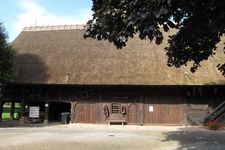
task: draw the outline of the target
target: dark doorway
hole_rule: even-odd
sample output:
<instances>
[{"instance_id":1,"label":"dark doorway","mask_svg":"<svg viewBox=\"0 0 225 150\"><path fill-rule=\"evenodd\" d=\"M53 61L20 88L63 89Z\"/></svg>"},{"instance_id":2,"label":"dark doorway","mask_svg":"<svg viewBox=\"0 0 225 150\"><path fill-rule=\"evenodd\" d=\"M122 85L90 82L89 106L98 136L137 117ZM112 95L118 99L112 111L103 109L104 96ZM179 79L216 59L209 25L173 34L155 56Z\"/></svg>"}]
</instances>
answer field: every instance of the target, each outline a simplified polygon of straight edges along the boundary
<instances>
[{"instance_id":1,"label":"dark doorway","mask_svg":"<svg viewBox=\"0 0 225 150\"><path fill-rule=\"evenodd\" d=\"M53 102L49 103L49 121L61 121L61 113L68 112L70 112L71 107L71 103L67 102Z\"/></svg>"}]
</instances>

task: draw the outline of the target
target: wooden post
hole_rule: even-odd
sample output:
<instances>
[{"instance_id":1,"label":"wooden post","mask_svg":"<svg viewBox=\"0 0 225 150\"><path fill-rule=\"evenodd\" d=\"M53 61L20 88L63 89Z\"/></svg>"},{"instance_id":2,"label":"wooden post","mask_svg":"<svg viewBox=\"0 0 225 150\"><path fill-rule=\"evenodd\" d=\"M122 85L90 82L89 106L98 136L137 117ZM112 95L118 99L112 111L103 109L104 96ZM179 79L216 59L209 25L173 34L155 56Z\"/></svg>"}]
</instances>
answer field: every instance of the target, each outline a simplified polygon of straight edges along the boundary
<instances>
[{"instance_id":1,"label":"wooden post","mask_svg":"<svg viewBox=\"0 0 225 150\"><path fill-rule=\"evenodd\" d=\"M44 119L44 123L46 126L49 122L49 108L48 95L48 89L47 89L45 97L45 110Z\"/></svg>"},{"instance_id":2,"label":"wooden post","mask_svg":"<svg viewBox=\"0 0 225 150\"><path fill-rule=\"evenodd\" d=\"M25 100L24 91L22 95L21 109L21 119L24 119L25 115Z\"/></svg>"},{"instance_id":3,"label":"wooden post","mask_svg":"<svg viewBox=\"0 0 225 150\"><path fill-rule=\"evenodd\" d=\"M21 116L22 118L25 117L25 100L22 100L21 107Z\"/></svg>"},{"instance_id":4,"label":"wooden post","mask_svg":"<svg viewBox=\"0 0 225 150\"><path fill-rule=\"evenodd\" d=\"M2 84L0 82L0 123L2 121L2 117L3 107L2 94L1 96L2 92Z\"/></svg>"},{"instance_id":5,"label":"wooden post","mask_svg":"<svg viewBox=\"0 0 225 150\"><path fill-rule=\"evenodd\" d=\"M49 120L49 104L46 100L45 102L45 111L44 120L44 124L48 124Z\"/></svg>"},{"instance_id":6,"label":"wooden post","mask_svg":"<svg viewBox=\"0 0 225 150\"><path fill-rule=\"evenodd\" d=\"M45 125L48 124L49 120L49 108L48 95L48 89L47 89L45 97L45 110L44 119L44 123Z\"/></svg>"},{"instance_id":7,"label":"wooden post","mask_svg":"<svg viewBox=\"0 0 225 150\"><path fill-rule=\"evenodd\" d=\"M102 94L100 94L99 97L99 102L97 104L97 109L96 113L97 117L97 122L99 125L102 121L101 117L102 118L101 116L102 110L101 111L102 105Z\"/></svg>"},{"instance_id":8,"label":"wooden post","mask_svg":"<svg viewBox=\"0 0 225 150\"><path fill-rule=\"evenodd\" d=\"M0 99L0 123L2 120L2 115L4 102Z\"/></svg>"},{"instance_id":9,"label":"wooden post","mask_svg":"<svg viewBox=\"0 0 225 150\"><path fill-rule=\"evenodd\" d=\"M141 92L140 99L140 125L143 125L144 123L144 104L142 94Z\"/></svg>"},{"instance_id":10,"label":"wooden post","mask_svg":"<svg viewBox=\"0 0 225 150\"><path fill-rule=\"evenodd\" d=\"M15 102L11 102L11 106L10 117L11 120L14 120L14 116L15 108Z\"/></svg>"},{"instance_id":11,"label":"wooden post","mask_svg":"<svg viewBox=\"0 0 225 150\"><path fill-rule=\"evenodd\" d=\"M184 103L183 104L182 108L183 118L183 123L184 125L188 125L189 124L188 119L188 114L187 116L188 111L189 99L189 95L187 95Z\"/></svg>"},{"instance_id":12,"label":"wooden post","mask_svg":"<svg viewBox=\"0 0 225 150\"><path fill-rule=\"evenodd\" d=\"M71 118L70 122L73 123L75 122L75 107L74 102L71 101L71 111L70 109L71 113Z\"/></svg>"}]
</instances>

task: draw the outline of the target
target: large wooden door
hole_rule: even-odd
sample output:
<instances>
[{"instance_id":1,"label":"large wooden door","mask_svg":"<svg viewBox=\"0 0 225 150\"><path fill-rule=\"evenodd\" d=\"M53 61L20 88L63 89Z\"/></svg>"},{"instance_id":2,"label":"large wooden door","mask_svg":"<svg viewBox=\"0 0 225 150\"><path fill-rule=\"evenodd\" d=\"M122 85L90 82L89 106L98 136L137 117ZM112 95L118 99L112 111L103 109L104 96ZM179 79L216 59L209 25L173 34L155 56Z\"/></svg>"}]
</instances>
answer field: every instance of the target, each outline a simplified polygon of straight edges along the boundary
<instances>
[{"instance_id":1,"label":"large wooden door","mask_svg":"<svg viewBox=\"0 0 225 150\"><path fill-rule=\"evenodd\" d=\"M77 105L76 103L75 110L75 122L78 123L96 123L96 104L84 103L78 103Z\"/></svg>"},{"instance_id":2,"label":"large wooden door","mask_svg":"<svg viewBox=\"0 0 225 150\"><path fill-rule=\"evenodd\" d=\"M175 101L162 99L160 101L159 99L154 101L152 99L149 103L148 101L149 104L145 104L145 123L158 124L183 124L183 117L182 104L180 100L173 100ZM152 107L152 111L150 111L150 107Z\"/></svg>"},{"instance_id":3,"label":"large wooden door","mask_svg":"<svg viewBox=\"0 0 225 150\"><path fill-rule=\"evenodd\" d=\"M164 121L164 123L171 124L180 124L183 122L182 119L181 113L182 115L181 105L179 104L166 104L163 106L164 110L162 112L164 116L163 115Z\"/></svg>"},{"instance_id":4,"label":"large wooden door","mask_svg":"<svg viewBox=\"0 0 225 150\"><path fill-rule=\"evenodd\" d=\"M136 104L130 104L128 108L128 124L137 124L138 122L138 105Z\"/></svg>"}]
</instances>

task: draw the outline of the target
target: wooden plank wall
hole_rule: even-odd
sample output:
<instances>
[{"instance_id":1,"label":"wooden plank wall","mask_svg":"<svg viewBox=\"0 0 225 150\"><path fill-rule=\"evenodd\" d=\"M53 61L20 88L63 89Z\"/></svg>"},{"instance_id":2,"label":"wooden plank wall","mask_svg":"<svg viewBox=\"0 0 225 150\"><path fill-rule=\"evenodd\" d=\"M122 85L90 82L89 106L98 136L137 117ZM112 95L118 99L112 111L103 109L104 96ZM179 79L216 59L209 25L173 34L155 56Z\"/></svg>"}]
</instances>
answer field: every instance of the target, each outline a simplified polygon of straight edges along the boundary
<instances>
[{"instance_id":1,"label":"wooden plank wall","mask_svg":"<svg viewBox=\"0 0 225 150\"><path fill-rule=\"evenodd\" d=\"M150 90L147 90L144 95L144 113L145 115L144 120L144 124L184 124L185 122L184 118L185 114L184 109L183 110L184 106L186 100L185 95L181 94L185 92L182 92L176 89L172 89L168 90L164 89L156 90L158 89L154 89ZM152 107L153 111L149 109Z\"/></svg>"},{"instance_id":2,"label":"wooden plank wall","mask_svg":"<svg viewBox=\"0 0 225 150\"><path fill-rule=\"evenodd\" d=\"M103 111L104 106L107 105L111 108L112 103L119 103L126 108L127 113L124 117L128 119L128 124L151 124L187 124L187 120L192 124L196 122L195 118L203 118L205 114L198 114L207 107L214 109L220 102L224 100L224 96L225 91L223 86L217 88L213 87L204 87L201 91L199 87L188 86L190 87L153 86L149 87L119 87L115 86L101 87L97 86L93 88L93 94L90 98L78 99L76 94L80 92L78 87L61 86L60 87L44 86L34 86L30 85L26 87L21 85L18 87L12 87L11 91L9 90L4 94L5 98L5 101L16 101L20 102L25 101L25 103L34 102L44 102L54 102L71 102L72 106L71 112L74 112L74 116L75 122L88 123L97 123L102 124L107 123L107 119L104 114ZM77 105L81 112L76 112L76 109L75 105ZM153 112L148 111L150 106L153 106ZM41 97L35 97L38 93ZM81 114L83 110L85 114ZM187 94L188 91L191 94ZM33 95L33 98L29 98Z\"/></svg>"}]
</instances>

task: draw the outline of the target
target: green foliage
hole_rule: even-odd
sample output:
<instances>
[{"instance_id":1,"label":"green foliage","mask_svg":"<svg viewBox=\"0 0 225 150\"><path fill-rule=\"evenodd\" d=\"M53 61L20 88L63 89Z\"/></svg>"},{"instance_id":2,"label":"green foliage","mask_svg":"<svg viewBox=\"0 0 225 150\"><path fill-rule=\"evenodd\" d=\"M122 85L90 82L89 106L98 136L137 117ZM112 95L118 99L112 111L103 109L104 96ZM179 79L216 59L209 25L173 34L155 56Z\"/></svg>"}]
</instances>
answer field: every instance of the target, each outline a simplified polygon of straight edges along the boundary
<instances>
[{"instance_id":1,"label":"green foliage","mask_svg":"<svg viewBox=\"0 0 225 150\"><path fill-rule=\"evenodd\" d=\"M14 76L13 61L13 57L14 59L15 52L7 42L7 35L5 29L2 24L1 22L0 25L0 95L1 93L1 85L5 84L4 83L12 80Z\"/></svg>"},{"instance_id":2,"label":"green foliage","mask_svg":"<svg viewBox=\"0 0 225 150\"><path fill-rule=\"evenodd\" d=\"M195 72L200 65L200 62L215 54L216 50L216 45L225 32L225 0L148 0L93 0L93 5L92 9L94 13L92 20L88 21L86 28L85 38L90 37L100 40L107 40L115 44L119 48L126 46L126 42L136 34L139 34L139 39L149 39L151 42L154 38L157 44L161 44L163 37L161 29L162 27L166 33L171 28L175 28L179 31L169 39L169 46L164 48L168 57L168 66L180 67L180 66L185 65L190 61L194 62L190 71ZM225 76L225 64L218 64L218 68Z\"/></svg>"},{"instance_id":3,"label":"green foliage","mask_svg":"<svg viewBox=\"0 0 225 150\"><path fill-rule=\"evenodd\" d=\"M11 107L3 107L2 119L10 119L10 115ZM17 118L21 111L21 107L16 107L18 106L15 107L14 118Z\"/></svg>"}]
</instances>

